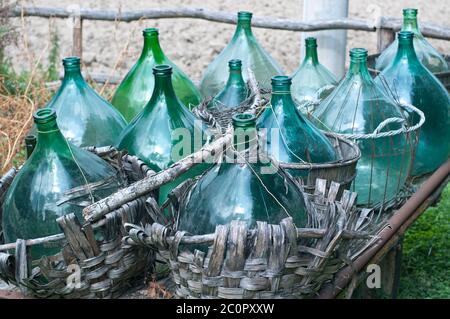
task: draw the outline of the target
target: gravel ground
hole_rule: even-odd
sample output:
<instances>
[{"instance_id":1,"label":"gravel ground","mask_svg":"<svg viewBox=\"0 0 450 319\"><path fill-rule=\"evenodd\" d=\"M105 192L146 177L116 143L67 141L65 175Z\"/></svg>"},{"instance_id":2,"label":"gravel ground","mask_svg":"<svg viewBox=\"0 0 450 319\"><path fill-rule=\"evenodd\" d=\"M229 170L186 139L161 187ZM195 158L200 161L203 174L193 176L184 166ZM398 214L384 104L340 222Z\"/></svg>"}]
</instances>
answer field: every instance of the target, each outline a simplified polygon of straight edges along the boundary
<instances>
[{"instance_id":1,"label":"gravel ground","mask_svg":"<svg viewBox=\"0 0 450 319\"><path fill-rule=\"evenodd\" d=\"M206 21L189 19L166 19L162 20L151 20L129 23L117 23L94 21L85 21L83 32L84 61L89 72L100 72L122 77L133 64L141 51L141 28L153 26L160 28L161 44L167 55L195 80L200 79L203 70L223 48L232 36L234 26ZM203 7L208 9L235 12L242 10L252 11L255 16L260 16L295 19L300 19L302 15L303 0L283 0L276 2L269 0L253 0L247 1L225 0L218 1L208 0L104 0L95 1L36 0L21 2L27 5L62 7L78 4L82 7L101 9L118 9L126 10L159 7ZM20 35L16 44L9 47L7 52L14 62L17 69L31 69L29 61L42 56L42 61L45 66L48 57L50 40L49 29L57 30L60 40L60 57L70 55L71 35L67 20L58 19L27 18L12 20ZM297 67L300 57L300 34L295 32L260 29L255 28L254 32L262 44L282 66L287 73L291 73ZM444 0L400 0L395 2L388 0L377 0L376 5L382 15L400 17L402 7L419 7L421 21L431 21L438 24L447 25L450 14L450 6L446 5ZM348 31L348 48L364 46L373 54L376 49L376 33ZM374 16L371 10L374 0L351 0L349 16L366 19ZM450 52L450 42L436 40L432 42L441 52Z\"/></svg>"}]
</instances>

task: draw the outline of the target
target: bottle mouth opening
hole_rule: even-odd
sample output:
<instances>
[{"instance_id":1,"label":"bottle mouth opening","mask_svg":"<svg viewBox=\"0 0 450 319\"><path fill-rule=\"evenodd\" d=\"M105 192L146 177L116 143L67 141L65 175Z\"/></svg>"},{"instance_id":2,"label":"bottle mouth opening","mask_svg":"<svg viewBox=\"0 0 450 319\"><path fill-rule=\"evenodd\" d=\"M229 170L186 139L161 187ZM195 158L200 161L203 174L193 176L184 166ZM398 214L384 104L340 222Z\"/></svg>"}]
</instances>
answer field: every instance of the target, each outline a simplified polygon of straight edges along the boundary
<instances>
[{"instance_id":1,"label":"bottle mouth opening","mask_svg":"<svg viewBox=\"0 0 450 319\"><path fill-rule=\"evenodd\" d=\"M256 125L256 116L252 114L246 113L239 113L232 116L233 127L247 127Z\"/></svg>"},{"instance_id":2,"label":"bottle mouth opening","mask_svg":"<svg viewBox=\"0 0 450 319\"><path fill-rule=\"evenodd\" d=\"M41 109L36 111L33 116L34 118L34 122L37 124L43 124L51 122L56 120L56 114L55 110L48 108L43 108Z\"/></svg>"},{"instance_id":3,"label":"bottle mouth opening","mask_svg":"<svg viewBox=\"0 0 450 319\"><path fill-rule=\"evenodd\" d=\"M351 60L356 61L363 61L367 60L368 54L368 53L367 49L361 48L355 48L350 50L350 56Z\"/></svg>"},{"instance_id":4,"label":"bottle mouth opening","mask_svg":"<svg viewBox=\"0 0 450 319\"><path fill-rule=\"evenodd\" d=\"M158 65L153 67L153 74L157 76L164 76L171 75L172 73L172 67L168 65Z\"/></svg>"},{"instance_id":5,"label":"bottle mouth opening","mask_svg":"<svg viewBox=\"0 0 450 319\"><path fill-rule=\"evenodd\" d=\"M398 33L398 39L402 40L403 39L413 39L414 37L414 33L410 31L402 31Z\"/></svg>"},{"instance_id":6,"label":"bottle mouth opening","mask_svg":"<svg viewBox=\"0 0 450 319\"><path fill-rule=\"evenodd\" d=\"M159 29L155 28L145 28L142 32L144 37L148 37L157 36L159 35Z\"/></svg>"},{"instance_id":7,"label":"bottle mouth opening","mask_svg":"<svg viewBox=\"0 0 450 319\"><path fill-rule=\"evenodd\" d=\"M233 59L228 62L228 64L230 69L236 70L241 69L242 65L242 61L238 59Z\"/></svg>"},{"instance_id":8,"label":"bottle mouth opening","mask_svg":"<svg viewBox=\"0 0 450 319\"><path fill-rule=\"evenodd\" d=\"M406 18L416 18L418 14L418 9L414 8L407 8L403 9L403 16Z\"/></svg>"},{"instance_id":9,"label":"bottle mouth opening","mask_svg":"<svg viewBox=\"0 0 450 319\"><path fill-rule=\"evenodd\" d=\"M292 81L290 77L289 76L279 75L278 76L274 76L271 78L271 82L272 86L282 86L291 85Z\"/></svg>"},{"instance_id":10,"label":"bottle mouth opening","mask_svg":"<svg viewBox=\"0 0 450 319\"><path fill-rule=\"evenodd\" d=\"M81 59L80 58L75 56L70 56L72 57L66 57L62 59L63 65L65 67L79 67L81 63Z\"/></svg>"},{"instance_id":11,"label":"bottle mouth opening","mask_svg":"<svg viewBox=\"0 0 450 319\"><path fill-rule=\"evenodd\" d=\"M238 14L238 20L246 20L250 21L252 18L252 14L253 16L252 12L244 11L239 11Z\"/></svg>"},{"instance_id":12,"label":"bottle mouth opening","mask_svg":"<svg viewBox=\"0 0 450 319\"><path fill-rule=\"evenodd\" d=\"M305 39L305 43L306 47L317 47L317 39L313 37L309 37Z\"/></svg>"},{"instance_id":13,"label":"bottle mouth opening","mask_svg":"<svg viewBox=\"0 0 450 319\"><path fill-rule=\"evenodd\" d=\"M37 135L31 134L30 134L25 137L25 141L28 145L28 143L32 143L35 142L37 137L35 136Z\"/></svg>"}]
</instances>

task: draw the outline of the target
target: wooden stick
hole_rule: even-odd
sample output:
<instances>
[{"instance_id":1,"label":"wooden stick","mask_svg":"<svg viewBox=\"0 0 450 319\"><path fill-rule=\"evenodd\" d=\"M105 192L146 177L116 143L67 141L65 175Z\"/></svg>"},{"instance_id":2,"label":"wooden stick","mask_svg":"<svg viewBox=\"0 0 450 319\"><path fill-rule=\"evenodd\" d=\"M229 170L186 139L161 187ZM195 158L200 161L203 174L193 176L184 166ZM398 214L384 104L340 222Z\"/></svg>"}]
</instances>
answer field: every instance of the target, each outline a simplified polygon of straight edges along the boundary
<instances>
[{"instance_id":1,"label":"wooden stick","mask_svg":"<svg viewBox=\"0 0 450 319\"><path fill-rule=\"evenodd\" d=\"M199 8L172 8L154 9L122 11L116 10L103 10L80 8L80 15L81 19L108 21L118 21L129 22L144 19L183 18L194 18L224 23L235 24L237 19L235 13L230 13ZM262 28L297 31L314 31L334 29L342 29L375 32L377 28L370 22L359 19L344 19L322 20L303 22L285 19L269 18L254 18L251 24L255 27ZM38 7L28 6L16 6L7 13L11 17L16 17L21 16L21 11L26 16L66 18L71 17L71 12L63 8ZM434 24L426 23L421 23L421 30L424 35L432 38L450 40L450 28L441 27ZM380 27L397 30L401 29L401 22L399 19L382 17Z\"/></svg>"},{"instance_id":2,"label":"wooden stick","mask_svg":"<svg viewBox=\"0 0 450 319\"><path fill-rule=\"evenodd\" d=\"M215 238L215 234L214 233L210 234L189 236L185 236L181 239L180 244L190 244L194 245L201 244L212 244ZM315 239L319 239L324 237L327 232L327 229L301 228L297 228L297 239L306 238ZM342 239L369 239L372 235L368 232L361 232L346 230L342 230ZM168 236L166 240L169 245L175 240L175 236ZM126 243L130 245L138 245L131 238L127 238ZM152 238L148 237L145 239L145 243L149 245L153 244ZM248 231L247 237L253 236L256 231L253 229Z\"/></svg>"},{"instance_id":3,"label":"wooden stick","mask_svg":"<svg viewBox=\"0 0 450 319\"><path fill-rule=\"evenodd\" d=\"M215 141L173 165L167 169L156 174L145 178L136 182L128 187L121 190L83 209L83 215L86 221L91 223L100 219L106 214L118 208L122 205L131 201L141 196L148 194L162 185L172 181L198 163L202 163L204 159L208 158L209 156L223 152L225 146L230 144L232 140L232 134L228 134L221 137Z\"/></svg>"},{"instance_id":4,"label":"wooden stick","mask_svg":"<svg viewBox=\"0 0 450 319\"><path fill-rule=\"evenodd\" d=\"M297 228L297 239L305 238L320 239L326 234L326 229L302 228ZM185 244L198 244L213 243L216 234L207 234L205 235L185 236L182 238L180 243ZM25 244L27 247L51 242L55 242L65 240L65 235L61 233L55 235L34 239L26 240ZM346 230L344 230L342 237L345 239L368 239L371 235L367 232L361 232ZM12 250L16 248L16 242L0 245L0 251ZM100 222L93 225L92 228L95 229L104 225L104 222ZM136 245L136 243L131 239L129 237L126 243L132 245ZM166 239L169 244L174 240L174 236L170 236ZM252 236L256 230L250 230L247 236ZM145 243L151 244L151 239L147 239Z\"/></svg>"},{"instance_id":5,"label":"wooden stick","mask_svg":"<svg viewBox=\"0 0 450 319\"><path fill-rule=\"evenodd\" d=\"M79 17L81 16L73 16L72 19L72 34L73 38L72 49L72 55L75 56L82 58L82 28L83 20Z\"/></svg>"},{"instance_id":6,"label":"wooden stick","mask_svg":"<svg viewBox=\"0 0 450 319\"><path fill-rule=\"evenodd\" d=\"M58 234L45 237L34 239L25 240L25 244L27 247L41 244L46 243L60 241L65 239L65 235L62 233ZM14 242L15 243L11 243L0 245L0 251L2 251L11 250L16 248L16 243Z\"/></svg>"},{"instance_id":7,"label":"wooden stick","mask_svg":"<svg viewBox=\"0 0 450 319\"><path fill-rule=\"evenodd\" d=\"M377 46L378 52L383 52L395 39L396 34L394 29L395 25L396 24L391 22L395 20L393 20L382 17L380 21L380 23L381 27L377 30ZM388 28L387 25L391 25Z\"/></svg>"}]
</instances>

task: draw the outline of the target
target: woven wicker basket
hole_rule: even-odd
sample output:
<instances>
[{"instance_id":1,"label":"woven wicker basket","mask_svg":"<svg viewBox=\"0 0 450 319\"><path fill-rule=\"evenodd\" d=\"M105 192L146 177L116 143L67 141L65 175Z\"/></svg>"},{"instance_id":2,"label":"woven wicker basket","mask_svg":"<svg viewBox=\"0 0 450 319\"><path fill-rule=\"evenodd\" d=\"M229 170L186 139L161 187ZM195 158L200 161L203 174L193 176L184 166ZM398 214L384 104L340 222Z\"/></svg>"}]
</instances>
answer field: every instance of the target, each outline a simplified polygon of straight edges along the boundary
<instances>
[{"instance_id":1,"label":"woven wicker basket","mask_svg":"<svg viewBox=\"0 0 450 319\"><path fill-rule=\"evenodd\" d=\"M135 199L110 212L101 220L95 223L79 221L73 213L56 219L63 233L39 239L25 240L18 239L16 243L4 245L0 252L0 278L19 286L23 293L36 297L55 298L113 298L119 296L132 286L144 282L145 275L152 270L155 255L153 251L122 244L122 237L126 234L123 224L128 223L145 223L150 221L146 208L146 201L153 198L154 194ZM98 155L111 164L124 178L128 184L132 183L154 173L141 161L133 156L125 155L110 147L102 148L88 148L88 150ZM37 260L30 260L30 251L33 245L45 243L50 244L57 241L63 243L63 247L59 254ZM17 170L12 170L0 180L0 201L5 193ZM5 247L12 246L9 251L15 250L14 254L6 253Z\"/></svg>"},{"instance_id":2,"label":"woven wicker basket","mask_svg":"<svg viewBox=\"0 0 450 319\"><path fill-rule=\"evenodd\" d=\"M450 71L446 72L436 73L433 74L440 80L447 90L448 91L450 92ZM368 62L369 70L372 76L376 76L381 72L375 69L375 65L376 57L377 59L380 55L381 54L376 54L374 55L370 55L368 58ZM444 57L448 64L450 65L450 56L448 55L444 55Z\"/></svg>"},{"instance_id":3,"label":"woven wicker basket","mask_svg":"<svg viewBox=\"0 0 450 319\"><path fill-rule=\"evenodd\" d=\"M340 183L342 185L341 190L348 189L355 178L356 174L356 166L361 154L356 144L344 138L334 136L325 132L336 151L340 159L336 162L319 164L309 163L279 163L280 166L288 171L299 173L302 177L295 178L304 188L304 190L310 193L314 193L316 179L319 178ZM193 111L197 116L212 126L216 128L219 132L224 133L228 130L231 124L232 115L239 113L251 113L258 116L265 110L266 106L270 101L270 91L260 90L251 70L248 70L249 76L248 86L251 93L248 99L242 103L239 107L225 111L220 112L216 110L207 109L207 105L211 99L207 99ZM342 190L338 195L342 195Z\"/></svg>"},{"instance_id":4,"label":"woven wicker basket","mask_svg":"<svg viewBox=\"0 0 450 319\"><path fill-rule=\"evenodd\" d=\"M277 225L271 225L261 221L253 228L241 221L234 221L227 225L217 225L215 233L192 236L181 230L171 229L156 222L145 226L129 225L129 237L124 238L124 243L157 249L161 255L167 258L173 280L176 285L175 296L181 298L300 298L312 297L324 283L331 280L336 272L345 265L350 263L377 239L376 233L385 225L372 223L374 212L367 209L359 210L355 208L356 194L344 189L341 200L335 201L341 185L333 182L327 191L326 180L318 180L314 194L304 193L308 216L308 228L297 228L289 217ZM200 245L209 245L207 252L196 249Z\"/></svg>"},{"instance_id":5,"label":"woven wicker basket","mask_svg":"<svg viewBox=\"0 0 450 319\"><path fill-rule=\"evenodd\" d=\"M341 160L331 163L316 164L312 163L280 163L280 166L290 172L296 172L296 175L300 175L304 177L296 177L296 179L303 187L306 192L313 194L315 189L317 179L322 179L339 183L341 186L341 190L338 196L339 199L344 189L349 189L356 176L356 169L357 163L361 156L361 152L356 144L347 139L324 132L334 147L340 159ZM328 182L328 187L331 185Z\"/></svg>"}]
</instances>

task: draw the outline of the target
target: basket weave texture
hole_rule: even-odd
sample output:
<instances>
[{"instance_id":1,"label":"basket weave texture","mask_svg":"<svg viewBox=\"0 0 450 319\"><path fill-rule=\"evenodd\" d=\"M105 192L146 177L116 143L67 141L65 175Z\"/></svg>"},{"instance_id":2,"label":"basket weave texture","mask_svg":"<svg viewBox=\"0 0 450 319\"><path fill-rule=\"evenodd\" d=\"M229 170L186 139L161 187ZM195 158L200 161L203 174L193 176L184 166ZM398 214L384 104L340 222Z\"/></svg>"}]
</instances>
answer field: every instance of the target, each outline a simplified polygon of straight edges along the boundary
<instances>
[{"instance_id":1,"label":"basket weave texture","mask_svg":"<svg viewBox=\"0 0 450 319\"><path fill-rule=\"evenodd\" d=\"M0 251L0 278L15 285L19 286L22 292L35 297L46 298L117 298L131 287L139 283L143 283L145 275L153 269L154 257L154 252L140 247L126 245L122 244L122 238L126 233L124 223L134 223L138 224L149 222L150 218L146 210L146 201L150 199L154 200L154 193L144 197L138 198L110 212L100 221L93 223L79 221L74 214L69 214L56 219L63 233L55 236L60 238L52 240L52 236L30 240L47 244L58 241L63 247L58 254L36 260L30 260L30 250L32 246L29 241L19 239L15 244L14 255ZM87 149L98 155L111 164L125 180L129 184L155 173L136 157L124 154L111 147L96 148L92 147ZM4 194L16 171L13 170L2 178L3 182L0 186L0 194Z\"/></svg>"},{"instance_id":2,"label":"basket weave texture","mask_svg":"<svg viewBox=\"0 0 450 319\"><path fill-rule=\"evenodd\" d=\"M356 194L344 189L341 200L335 200L341 186L333 182L328 190L326 180L318 180L314 194L304 193L308 214L308 224L306 228L297 228L289 217L274 225L259 221L253 228L242 221L233 221L227 225L218 225L213 234L191 236L182 230L174 230L156 222L145 226L129 225L129 236L123 239L128 244L148 247L158 250L167 260L176 289L175 293L178 298L256 298L303 298L312 297L322 287L325 282L330 281L338 270L353 260L377 239L376 235L382 225L371 229L374 211L366 209L359 210L355 206Z\"/></svg>"}]
</instances>

